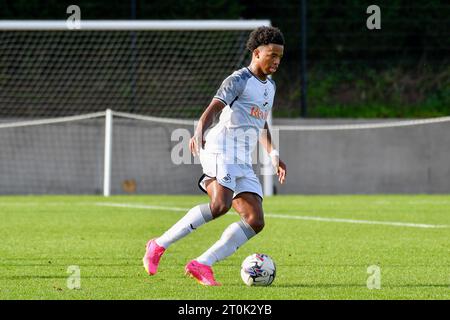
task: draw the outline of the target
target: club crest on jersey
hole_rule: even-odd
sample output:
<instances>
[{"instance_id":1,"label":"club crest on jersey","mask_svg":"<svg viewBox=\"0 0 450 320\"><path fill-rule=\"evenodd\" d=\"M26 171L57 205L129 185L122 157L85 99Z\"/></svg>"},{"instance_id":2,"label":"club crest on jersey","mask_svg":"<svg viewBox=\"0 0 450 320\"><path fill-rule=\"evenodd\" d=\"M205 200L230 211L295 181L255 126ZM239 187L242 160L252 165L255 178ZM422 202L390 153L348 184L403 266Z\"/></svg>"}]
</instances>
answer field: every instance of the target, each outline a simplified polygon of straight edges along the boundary
<instances>
[{"instance_id":1,"label":"club crest on jersey","mask_svg":"<svg viewBox=\"0 0 450 320\"><path fill-rule=\"evenodd\" d=\"M231 178L230 174L227 174L226 176L221 179L221 181L225 183L229 183L231 182Z\"/></svg>"},{"instance_id":2,"label":"club crest on jersey","mask_svg":"<svg viewBox=\"0 0 450 320\"><path fill-rule=\"evenodd\" d=\"M268 112L266 111L262 111L259 107L255 106L253 106L252 108L251 106L250 114L251 116L256 118L261 119L267 120L268 114Z\"/></svg>"},{"instance_id":3,"label":"club crest on jersey","mask_svg":"<svg viewBox=\"0 0 450 320\"><path fill-rule=\"evenodd\" d=\"M264 97L267 98L269 94L268 91L267 87L264 92Z\"/></svg>"}]
</instances>

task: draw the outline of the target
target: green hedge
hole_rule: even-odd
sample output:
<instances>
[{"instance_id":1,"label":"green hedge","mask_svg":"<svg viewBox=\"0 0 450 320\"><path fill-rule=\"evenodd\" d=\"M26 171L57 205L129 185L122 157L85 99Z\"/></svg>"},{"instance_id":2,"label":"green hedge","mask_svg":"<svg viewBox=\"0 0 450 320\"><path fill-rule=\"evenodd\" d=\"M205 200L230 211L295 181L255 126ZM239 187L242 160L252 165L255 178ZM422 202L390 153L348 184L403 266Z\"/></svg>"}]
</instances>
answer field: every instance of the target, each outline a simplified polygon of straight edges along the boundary
<instances>
[{"instance_id":1,"label":"green hedge","mask_svg":"<svg viewBox=\"0 0 450 320\"><path fill-rule=\"evenodd\" d=\"M439 69L424 68L406 69L399 67L395 67L379 71L368 67L352 68L343 68L339 70L326 70L317 68L309 71L308 86L308 117L386 118L409 117L413 118L420 117L429 117L450 115L450 66L446 64L445 68ZM295 88L288 94L284 94L288 99L281 97L282 101L278 101L275 116L284 117L298 117L300 108L298 101L300 94L300 84L296 81ZM282 91L283 83L286 79L279 79L277 88Z\"/></svg>"}]
</instances>

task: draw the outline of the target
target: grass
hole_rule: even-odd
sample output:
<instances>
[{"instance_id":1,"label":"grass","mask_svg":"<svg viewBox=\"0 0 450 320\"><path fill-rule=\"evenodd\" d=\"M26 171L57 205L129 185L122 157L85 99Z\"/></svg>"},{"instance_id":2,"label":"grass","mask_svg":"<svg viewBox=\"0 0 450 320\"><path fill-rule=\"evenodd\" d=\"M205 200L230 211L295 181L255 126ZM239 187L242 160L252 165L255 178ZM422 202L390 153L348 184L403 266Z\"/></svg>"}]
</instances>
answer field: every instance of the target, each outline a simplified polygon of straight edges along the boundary
<instances>
[{"instance_id":1,"label":"grass","mask_svg":"<svg viewBox=\"0 0 450 320\"><path fill-rule=\"evenodd\" d=\"M162 259L159 273L152 278L145 274L141 261L146 241L150 238L161 234L182 216L183 212L161 209L125 208L96 205L100 202L138 204L188 208L207 201L206 196L116 196L108 198L89 196L20 196L14 197L0 197L0 299L253 299L450 299L450 228L420 228L399 226L345 223L329 221L295 220L266 217L266 229L230 257L214 266L216 276L222 287L203 287L184 275L183 268L187 261L198 256L219 238L225 227L239 218L236 214L229 214L204 226L184 239L171 246ZM278 196L264 200L264 208L267 213L276 214L376 221L389 221L443 225L450 226L450 196ZM272 256L277 265L277 277L271 287L246 287L240 279L240 263L248 254L262 252ZM367 285L367 268L372 265L381 267L381 289L368 290ZM68 288L68 267L74 265L80 268L80 289L72 290Z\"/></svg>"}]
</instances>

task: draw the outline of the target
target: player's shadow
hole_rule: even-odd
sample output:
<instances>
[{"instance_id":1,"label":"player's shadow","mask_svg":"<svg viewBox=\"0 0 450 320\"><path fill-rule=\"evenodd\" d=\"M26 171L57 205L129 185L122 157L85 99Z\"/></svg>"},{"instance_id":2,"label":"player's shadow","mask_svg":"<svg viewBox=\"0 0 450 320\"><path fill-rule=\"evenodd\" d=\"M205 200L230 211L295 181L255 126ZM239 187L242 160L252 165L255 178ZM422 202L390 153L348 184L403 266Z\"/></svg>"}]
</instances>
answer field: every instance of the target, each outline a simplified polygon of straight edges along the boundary
<instances>
[{"instance_id":1,"label":"player's shadow","mask_svg":"<svg viewBox=\"0 0 450 320\"><path fill-rule=\"evenodd\" d=\"M330 283L328 284L277 284L272 286L275 288L347 288L345 287L351 288L355 288L359 287L362 288L366 288L366 286L365 285L357 284L336 284Z\"/></svg>"},{"instance_id":2,"label":"player's shadow","mask_svg":"<svg viewBox=\"0 0 450 320\"><path fill-rule=\"evenodd\" d=\"M22 260L31 261L35 260L44 261L47 259L51 259L49 257L45 258L41 257L34 257L36 258L30 257L32 258L26 257L16 257L12 258L2 258L2 261L6 261L10 260L13 261ZM106 258L102 257L89 257L77 256L74 258L78 259L89 260L103 260ZM113 259L115 260L131 260L135 259L135 256L118 256ZM59 255L61 256L55 256L51 258L53 259L60 260L65 259L69 259L68 257Z\"/></svg>"},{"instance_id":3,"label":"player's shadow","mask_svg":"<svg viewBox=\"0 0 450 320\"><path fill-rule=\"evenodd\" d=\"M450 285L448 284L406 284L404 285L390 285L385 287L390 288L428 288L426 287L433 288L449 288L450 290Z\"/></svg>"},{"instance_id":4,"label":"player's shadow","mask_svg":"<svg viewBox=\"0 0 450 320\"><path fill-rule=\"evenodd\" d=\"M8 276L0 277L0 279L7 280L19 280L40 279L66 279L69 277L66 275L25 275L21 276ZM124 276L82 276L83 279L123 279L136 278L136 276L135 275L131 275L127 276L123 275Z\"/></svg>"},{"instance_id":5,"label":"player's shadow","mask_svg":"<svg viewBox=\"0 0 450 320\"><path fill-rule=\"evenodd\" d=\"M281 284L277 283L277 284L274 283L273 285L265 287L264 286L260 286L250 287L253 288L258 288L262 289L266 288L269 290L283 288L294 288L298 289L305 288L336 288L355 287L366 288L366 285L356 284L305 284L298 283L298 284L293 283L287 284ZM237 288L242 288L242 285L238 284L240 285L230 285Z\"/></svg>"},{"instance_id":6,"label":"player's shadow","mask_svg":"<svg viewBox=\"0 0 450 320\"><path fill-rule=\"evenodd\" d=\"M26 263L22 264L0 264L0 267L67 267L71 264L51 263L52 264L46 263ZM121 263L101 263L97 264L76 264L77 266L82 267L134 267L141 266L141 264Z\"/></svg>"},{"instance_id":7,"label":"player's shadow","mask_svg":"<svg viewBox=\"0 0 450 320\"><path fill-rule=\"evenodd\" d=\"M325 284L275 284L267 288L325 288L361 288L365 289L368 287L364 284L338 284L329 283ZM450 288L449 284L406 284L402 285L386 285L382 288Z\"/></svg>"},{"instance_id":8,"label":"player's shadow","mask_svg":"<svg viewBox=\"0 0 450 320\"><path fill-rule=\"evenodd\" d=\"M113 260L116 262L109 262L101 263L106 260L103 258L81 257L77 257L73 259L63 258L56 258L52 260L48 259L36 258L25 258L3 259L0 264L0 267L67 267L71 265L76 265L80 267L129 267L142 266L141 261L136 259L136 257L119 257ZM22 264L21 261L25 261Z\"/></svg>"}]
</instances>

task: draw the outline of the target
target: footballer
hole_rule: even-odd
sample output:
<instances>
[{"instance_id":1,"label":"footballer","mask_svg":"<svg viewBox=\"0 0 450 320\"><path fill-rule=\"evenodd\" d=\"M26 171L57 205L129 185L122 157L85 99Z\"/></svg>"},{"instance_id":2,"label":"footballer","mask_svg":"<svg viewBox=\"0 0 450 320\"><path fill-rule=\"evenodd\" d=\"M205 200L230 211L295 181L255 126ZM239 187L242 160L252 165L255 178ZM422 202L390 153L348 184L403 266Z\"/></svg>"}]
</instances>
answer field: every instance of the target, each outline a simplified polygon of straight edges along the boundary
<instances>
[{"instance_id":1,"label":"footballer","mask_svg":"<svg viewBox=\"0 0 450 320\"><path fill-rule=\"evenodd\" d=\"M250 65L236 71L224 80L213 99L200 118L194 134L189 143L190 149L194 156L199 156L203 171L198 185L210 198L209 203L201 204L194 207L183 217L161 236L148 241L143 261L144 267L149 275L156 275L161 256L172 244L186 236L204 224L225 214L233 207L241 218L239 222L233 223L226 228L219 240L197 258L188 262L185 268L186 274L196 279L200 284L208 286L218 286L212 268L214 264L228 257L264 228L264 217L262 205L263 194L261 184L252 167L251 154L259 141L271 157L271 161L276 171L280 184L284 183L286 176L286 165L279 158L279 154L272 142L267 119L273 104L276 87L274 82L269 76L277 71L284 52L284 37L280 30L274 27L259 27L251 33L247 42L247 48L253 53ZM220 113L219 122L211 128L213 121Z\"/></svg>"}]
</instances>

